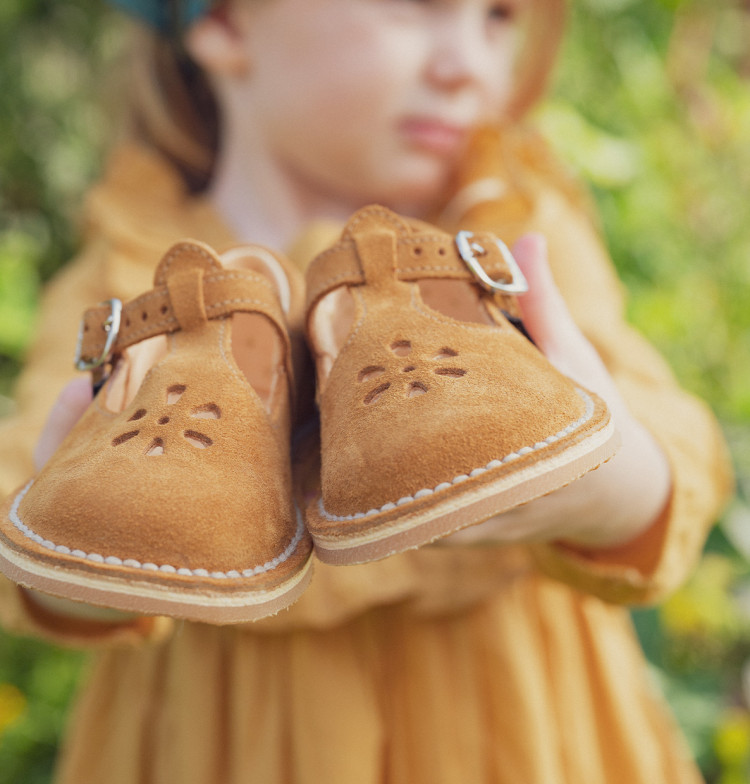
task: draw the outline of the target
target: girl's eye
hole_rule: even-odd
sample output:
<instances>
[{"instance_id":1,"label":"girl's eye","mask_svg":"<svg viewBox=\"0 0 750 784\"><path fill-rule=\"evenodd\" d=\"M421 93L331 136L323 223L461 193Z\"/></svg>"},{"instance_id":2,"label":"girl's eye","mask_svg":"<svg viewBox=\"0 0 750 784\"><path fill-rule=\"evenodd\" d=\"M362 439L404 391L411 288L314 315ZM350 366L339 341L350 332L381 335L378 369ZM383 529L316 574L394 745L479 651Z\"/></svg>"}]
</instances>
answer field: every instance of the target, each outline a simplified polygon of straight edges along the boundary
<instances>
[{"instance_id":1,"label":"girl's eye","mask_svg":"<svg viewBox=\"0 0 750 784\"><path fill-rule=\"evenodd\" d=\"M504 22L512 21L516 15L516 7L514 3L508 2L499 2L494 4L489 8L488 15L490 20Z\"/></svg>"}]
</instances>

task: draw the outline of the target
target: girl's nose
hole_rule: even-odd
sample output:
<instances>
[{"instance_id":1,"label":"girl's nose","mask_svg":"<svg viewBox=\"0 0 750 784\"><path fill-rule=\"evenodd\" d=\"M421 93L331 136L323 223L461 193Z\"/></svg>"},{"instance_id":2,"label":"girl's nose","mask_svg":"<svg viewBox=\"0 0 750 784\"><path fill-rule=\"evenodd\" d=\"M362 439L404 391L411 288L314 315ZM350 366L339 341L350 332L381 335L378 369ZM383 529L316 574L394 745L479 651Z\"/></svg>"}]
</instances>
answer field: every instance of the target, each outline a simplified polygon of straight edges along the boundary
<instances>
[{"instance_id":1,"label":"girl's nose","mask_svg":"<svg viewBox=\"0 0 750 784\"><path fill-rule=\"evenodd\" d=\"M426 71L429 80L433 85L442 89L454 90L473 83L482 83L487 79L492 78L490 71L489 43L486 36L484 19L466 15L447 15L434 28L431 52Z\"/></svg>"}]
</instances>

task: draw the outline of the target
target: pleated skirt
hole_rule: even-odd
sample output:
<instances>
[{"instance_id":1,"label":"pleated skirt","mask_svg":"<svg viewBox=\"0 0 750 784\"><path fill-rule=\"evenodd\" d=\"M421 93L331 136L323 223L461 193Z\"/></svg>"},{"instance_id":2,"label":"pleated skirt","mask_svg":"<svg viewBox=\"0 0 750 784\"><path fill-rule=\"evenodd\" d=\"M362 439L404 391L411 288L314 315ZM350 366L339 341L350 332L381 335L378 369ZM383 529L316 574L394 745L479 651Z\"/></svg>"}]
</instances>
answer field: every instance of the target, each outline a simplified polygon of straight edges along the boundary
<instances>
[{"instance_id":1,"label":"pleated skirt","mask_svg":"<svg viewBox=\"0 0 750 784\"><path fill-rule=\"evenodd\" d=\"M423 617L401 604L374 609L333 628L259 633L250 626L231 628L181 623L167 642L101 653L74 713L57 777L62 784L516 784L695 784L702 781L670 714L653 689L626 611L531 573L466 612Z\"/></svg>"}]
</instances>

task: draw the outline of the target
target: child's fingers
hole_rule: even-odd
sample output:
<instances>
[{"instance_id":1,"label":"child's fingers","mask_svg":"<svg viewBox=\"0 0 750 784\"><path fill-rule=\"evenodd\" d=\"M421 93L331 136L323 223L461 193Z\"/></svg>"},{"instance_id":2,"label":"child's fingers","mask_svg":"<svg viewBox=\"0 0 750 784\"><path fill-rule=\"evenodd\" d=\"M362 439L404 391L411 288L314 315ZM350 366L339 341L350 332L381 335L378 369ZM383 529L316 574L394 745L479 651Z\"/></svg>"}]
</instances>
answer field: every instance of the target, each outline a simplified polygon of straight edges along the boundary
<instances>
[{"instance_id":1,"label":"child's fingers","mask_svg":"<svg viewBox=\"0 0 750 784\"><path fill-rule=\"evenodd\" d=\"M529 291L519 299L525 326L543 353L552 358L569 340L580 340L581 336L554 281L548 264L546 240L542 234L530 233L520 238L513 247L513 254L517 261L529 284Z\"/></svg>"},{"instance_id":2,"label":"child's fingers","mask_svg":"<svg viewBox=\"0 0 750 784\"><path fill-rule=\"evenodd\" d=\"M607 397L613 393L613 385L597 353L575 323L555 283L547 261L546 239L541 234L526 234L514 245L513 252L529 284L529 291L519 298L524 324L537 345L554 366L570 377Z\"/></svg>"},{"instance_id":3,"label":"child's fingers","mask_svg":"<svg viewBox=\"0 0 750 784\"><path fill-rule=\"evenodd\" d=\"M82 377L73 380L64 387L52 408L34 451L34 463L37 470L41 469L52 455L68 433L80 418L92 400L92 392L90 380Z\"/></svg>"}]
</instances>

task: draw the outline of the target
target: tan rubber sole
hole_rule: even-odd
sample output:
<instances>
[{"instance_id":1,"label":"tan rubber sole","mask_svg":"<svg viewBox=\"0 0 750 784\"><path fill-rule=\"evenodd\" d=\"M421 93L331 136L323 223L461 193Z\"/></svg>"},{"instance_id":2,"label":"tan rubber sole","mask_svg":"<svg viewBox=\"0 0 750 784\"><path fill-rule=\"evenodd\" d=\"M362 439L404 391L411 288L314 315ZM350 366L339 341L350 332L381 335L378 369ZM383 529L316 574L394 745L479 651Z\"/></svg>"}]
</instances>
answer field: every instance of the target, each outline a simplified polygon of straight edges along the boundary
<instances>
[{"instance_id":1,"label":"tan rubber sole","mask_svg":"<svg viewBox=\"0 0 750 784\"><path fill-rule=\"evenodd\" d=\"M260 593L256 591L212 594L191 592L177 592L158 585L132 580L122 581L88 578L82 574L67 572L62 579L59 570L30 560L0 546L0 569L9 579L22 586L71 600L146 615L167 615L191 621L218 624L230 624L254 621L274 614L295 602L308 586L312 572L312 558L308 560L299 572L273 590Z\"/></svg>"},{"instance_id":2,"label":"tan rubber sole","mask_svg":"<svg viewBox=\"0 0 750 784\"><path fill-rule=\"evenodd\" d=\"M144 572L117 566L104 569L85 561L78 563L69 559L55 563L54 554L40 553L24 548L16 530L12 539L0 529L0 569L11 581L28 588L70 600L134 613L150 615L167 615L191 621L219 624L230 624L254 621L274 614L295 602L308 586L312 573L312 553L303 554L309 542L302 541L297 546L289 562L302 560L298 567L291 569L288 578L267 588L248 585L249 579L190 578L185 581L156 573L151 579L143 579ZM13 526L12 522L6 519L4 526Z\"/></svg>"},{"instance_id":3,"label":"tan rubber sole","mask_svg":"<svg viewBox=\"0 0 750 784\"><path fill-rule=\"evenodd\" d=\"M604 426L562 451L541 460L537 459L526 467L518 466L494 480L490 474L466 482L445 492L444 501L437 492L428 499L418 499L395 510L372 516L363 530L353 531L341 526L339 532L329 533L320 529L324 526L332 529L332 524L321 516L319 497L307 509L307 522L315 543L316 554L322 562L339 565L356 564L381 559L393 554L421 546L548 494L574 481L611 458L619 447L620 436L609 418Z\"/></svg>"}]
</instances>

